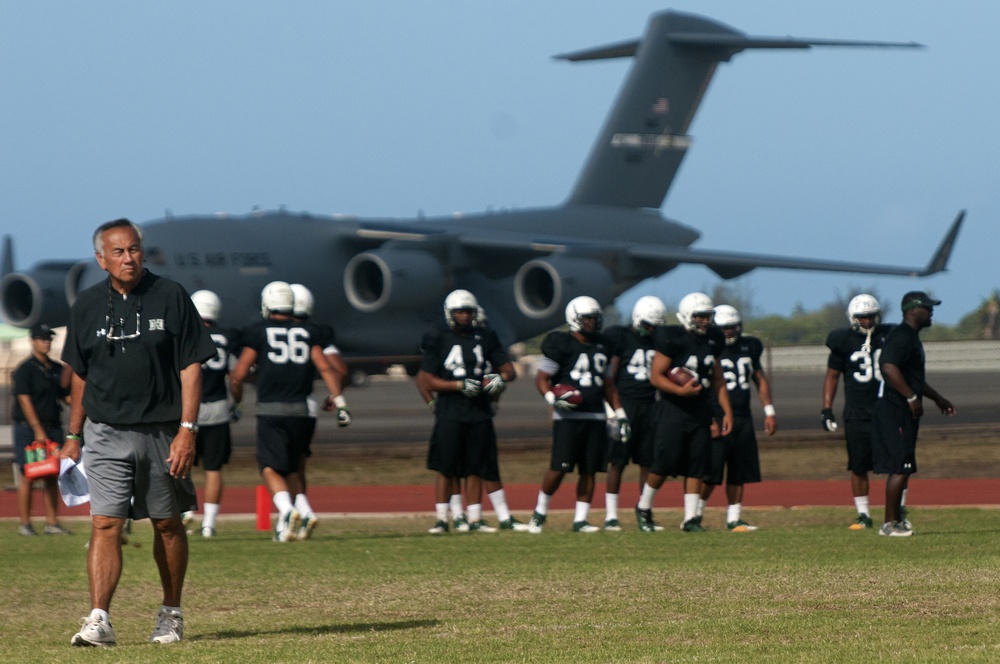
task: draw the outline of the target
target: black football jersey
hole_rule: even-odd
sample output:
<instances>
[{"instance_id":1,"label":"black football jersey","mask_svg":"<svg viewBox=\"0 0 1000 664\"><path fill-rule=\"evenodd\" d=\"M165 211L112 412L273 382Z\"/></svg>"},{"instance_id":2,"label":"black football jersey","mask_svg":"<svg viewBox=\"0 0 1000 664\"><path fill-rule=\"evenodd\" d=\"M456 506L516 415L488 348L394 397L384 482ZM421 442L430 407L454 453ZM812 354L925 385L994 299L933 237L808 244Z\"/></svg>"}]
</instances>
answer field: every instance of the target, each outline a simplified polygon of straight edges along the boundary
<instances>
[{"instance_id":1,"label":"black football jersey","mask_svg":"<svg viewBox=\"0 0 1000 664\"><path fill-rule=\"evenodd\" d=\"M606 418L604 406L604 385L613 349L612 341L602 334L591 335L586 342L581 342L569 332L557 331L548 334L542 342L541 351L546 359L558 366L551 375L551 384L567 384L575 386L583 397L583 402L572 411L561 411L556 409L554 416L558 419L602 419Z\"/></svg>"},{"instance_id":2,"label":"black football jersey","mask_svg":"<svg viewBox=\"0 0 1000 664\"><path fill-rule=\"evenodd\" d=\"M683 366L696 374L703 388L699 395L692 397L684 397L661 391L660 397L685 411L690 412L710 408L710 395L713 379L713 369L718 355L725 346L725 340L721 331L714 327L710 327L705 334L692 334L681 325L671 325L657 328L654 334L654 350L663 354L671 359L671 366Z\"/></svg>"},{"instance_id":3,"label":"black football jersey","mask_svg":"<svg viewBox=\"0 0 1000 664\"><path fill-rule=\"evenodd\" d=\"M894 326L886 324L880 324L875 327L871 336L871 352L862 349L868 334L857 331L850 327L837 329L830 332L825 343L830 350L827 367L841 373L843 377L845 401L843 415L845 420L851 419L870 420L879 385L882 379L879 362L886 336Z\"/></svg>"},{"instance_id":4,"label":"black football jersey","mask_svg":"<svg viewBox=\"0 0 1000 664\"><path fill-rule=\"evenodd\" d=\"M470 378L480 381L486 373L509 362L509 356L493 330L485 327L472 328L468 333L458 333L442 323L425 334L421 346L423 355L421 370L443 379L458 381ZM461 421L477 421L492 418L489 394L481 394L472 398L467 397L460 391L450 391L437 394L435 410L436 416Z\"/></svg>"},{"instance_id":5,"label":"black football jersey","mask_svg":"<svg viewBox=\"0 0 1000 664\"><path fill-rule=\"evenodd\" d=\"M763 344L758 338L747 335L741 335L733 345L724 345L718 357L725 381L733 414L736 417L751 417L751 389L754 374L762 368L760 360L763 352Z\"/></svg>"},{"instance_id":6,"label":"black football jersey","mask_svg":"<svg viewBox=\"0 0 1000 664\"><path fill-rule=\"evenodd\" d=\"M613 355L619 357L619 366L615 379L620 398L624 401L654 401L656 390L649 381L649 372L654 354L652 334L640 335L630 326L613 326L603 332L613 343Z\"/></svg>"},{"instance_id":7,"label":"black football jersey","mask_svg":"<svg viewBox=\"0 0 1000 664\"><path fill-rule=\"evenodd\" d=\"M262 320L243 331L241 336L245 347L252 348L257 352L257 403L305 403L316 377L316 370L311 358L312 347L320 344L320 334L317 327L308 322L298 322L291 320Z\"/></svg>"},{"instance_id":8,"label":"black football jersey","mask_svg":"<svg viewBox=\"0 0 1000 664\"><path fill-rule=\"evenodd\" d=\"M238 334L236 330L214 327L208 328L216 349L216 355L202 364L202 403L210 403L227 399L227 391L226 378L229 372L232 358L237 358L241 350L238 340Z\"/></svg>"}]
</instances>

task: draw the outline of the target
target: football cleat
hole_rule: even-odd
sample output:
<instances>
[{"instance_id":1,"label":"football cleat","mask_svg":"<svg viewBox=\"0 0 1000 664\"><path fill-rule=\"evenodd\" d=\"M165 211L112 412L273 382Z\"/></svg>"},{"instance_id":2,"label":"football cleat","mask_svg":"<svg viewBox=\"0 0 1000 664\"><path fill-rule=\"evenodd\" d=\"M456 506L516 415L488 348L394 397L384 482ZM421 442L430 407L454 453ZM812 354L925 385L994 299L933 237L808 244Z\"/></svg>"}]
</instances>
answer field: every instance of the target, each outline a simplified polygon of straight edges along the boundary
<instances>
[{"instance_id":1,"label":"football cleat","mask_svg":"<svg viewBox=\"0 0 1000 664\"><path fill-rule=\"evenodd\" d=\"M906 506L902 505L900 508L900 524L905 528L912 531L912 524L908 518L908 511Z\"/></svg>"},{"instance_id":2,"label":"football cleat","mask_svg":"<svg viewBox=\"0 0 1000 664\"><path fill-rule=\"evenodd\" d=\"M586 521L577 521L573 523L572 530L574 532L591 533L595 533L600 531L601 529L596 526L591 525Z\"/></svg>"},{"instance_id":3,"label":"football cleat","mask_svg":"<svg viewBox=\"0 0 1000 664\"><path fill-rule=\"evenodd\" d=\"M456 532L469 532L470 528L470 525L465 515L464 514L453 519L453 527Z\"/></svg>"},{"instance_id":4,"label":"football cleat","mask_svg":"<svg viewBox=\"0 0 1000 664\"><path fill-rule=\"evenodd\" d=\"M296 540L301 520L298 511L293 508L278 517L275 528L275 534L273 540L279 542L288 542Z\"/></svg>"},{"instance_id":5,"label":"football cleat","mask_svg":"<svg viewBox=\"0 0 1000 664\"><path fill-rule=\"evenodd\" d=\"M313 532L320 521L315 513L309 512L302 520L297 535L298 540L303 541L311 539Z\"/></svg>"},{"instance_id":6,"label":"football cleat","mask_svg":"<svg viewBox=\"0 0 1000 664\"><path fill-rule=\"evenodd\" d=\"M448 521L438 520L432 528L428 529L427 533L434 534L447 534L449 531L449 526L447 522Z\"/></svg>"},{"instance_id":7,"label":"football cleat","mask_svg":"<svg viewBox=\"0 0 1000 664\"><path fill-rule=\"evenodd\" d=\"M523 523L513 517L511 517L506 520L499 523L500 530L511 530L517 532L527 532L529 528L528 524Z\"/></svg>"},{"instance_id":8,"label":"football cleat","mask_svg":"<svg viewBox=\"0 0 1000 664\"><path fill-rule=\"evenodd\" d=\"M863 530L873 528L873 522L871 518L868 514L858 514L856 521L849 526L849 530Z\"/></svg>"},{"instance_id":9,"label":"football cleat","mask_svg":"<svg viewBox=\"0 0 1000 664\"><path fill-rule=\"evenodd\" d=\"M681 524L681 530L684 532L705 532L705 528L701 527L701 517L694 517Z\"/></svg>"},{"instance_id":10,"label":"football cleat","mask_svg":"<svg viewBox=\"0 0 1000 664\"><path fill-rule=\"evenodd\" d=\"M528 525L528 532L534 534L538 534L542 532L547 515L534 511Z\"/></svg>"},{"instance_id":11,"label":"football cleat","mask_svg":"<svg viewBox=\"0 0 1000 664\"><path fill-rule=\"evenodd\" d=\"M727 527L730 532L749 532L757 530L759 528L749 524L741 519L727 523Z\"/></svg>"},{"instance_id":12,"label":"football cleat","mask_svg":"<svg viewBox=\"0 0 1000 664\"><path fill-rule=\"evenodd\" d=\"M208 526L203 526L200 531L201 536L204 538L214 538L216 535L216 531L214 527Z\"/></svg>"},{"instance_id":13,"label":"football cleat","mask_svg":"<svg viewBox=\"0 0 1000 664\"><path fill-rule=\"evenodd\" d=\"M652 515L652 509L641 509L636 506L635 511L638 527L641 532L655 532L655 527Z\"/></svg>"},{"instance_id":14,"label":"football cleat","mask_svg":"<svg viewBox=\"0 0 1000 664\"><path fill-rule=\"evenodd\" d=\"M621 531L621 527L620 522L616 519L609 519L604 522L603 529L610 532L617 532Z\"/></svg>"},{"instance_id":15,"label":"football cleat","mask_svg":"<svg viewBox=\"0 0 1000 664\"><path fill-rule=\"evenodd\" d=\"M498 529L489 525L484 520L480 519L479 521L473 522L468 524L469 530L471 532L475 532L494 533L498 531Z\"/></svg>"}]
</instances>

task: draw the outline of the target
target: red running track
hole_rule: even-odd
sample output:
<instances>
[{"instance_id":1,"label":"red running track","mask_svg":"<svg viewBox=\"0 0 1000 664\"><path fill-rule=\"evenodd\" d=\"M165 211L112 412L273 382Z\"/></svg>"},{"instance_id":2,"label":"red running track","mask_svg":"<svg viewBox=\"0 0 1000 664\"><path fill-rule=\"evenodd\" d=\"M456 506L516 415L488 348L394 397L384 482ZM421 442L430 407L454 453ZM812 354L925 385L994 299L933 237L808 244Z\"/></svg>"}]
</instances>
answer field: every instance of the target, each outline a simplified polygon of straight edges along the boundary
<instances>
[{"instance_id":1,"label":"red running track","mask_svg":"<svg viewBox=\"0 0 1000 664\"><path fill-rule=\"evenodd\" d=\"M317 513L432 513L434 505L433 485L357 486L350 487L312 486L308 491L310 502ZM749 507L852 506L849 482L845 481L773 481L747 486L743 505ZM963 506L1000 505L1000 478L976 479L921 479L914 477L906 500L910 506ZM253 515L256 509L256 487L227 487L224 492L221 513ZM521 484L505 486L509 506L515 513L534 509L539 486ZM575 477L569 475L551 502L551 509L572 509L575 502ZM656 500L658 508L681 508L681 483L675 481L664 484ZM16 493L6 490L0 499L0 518L17 516ZM623 507L634 505L639 495L635 482L630 482L621 490L620 503ZM870 490L872 505L884 505L884 480L872 480ZM89 505L72 508L60 507L60 515L84 516L89 514ZM594 509L604 508L604 488L600 480L594 499ZM719 489L712 496L708 506L721 507L725 505L724 491ZM43 515L41 491L35 490L32 515ZM484 508L491 509L487 500Z\"/></svg>"}]
</instances>

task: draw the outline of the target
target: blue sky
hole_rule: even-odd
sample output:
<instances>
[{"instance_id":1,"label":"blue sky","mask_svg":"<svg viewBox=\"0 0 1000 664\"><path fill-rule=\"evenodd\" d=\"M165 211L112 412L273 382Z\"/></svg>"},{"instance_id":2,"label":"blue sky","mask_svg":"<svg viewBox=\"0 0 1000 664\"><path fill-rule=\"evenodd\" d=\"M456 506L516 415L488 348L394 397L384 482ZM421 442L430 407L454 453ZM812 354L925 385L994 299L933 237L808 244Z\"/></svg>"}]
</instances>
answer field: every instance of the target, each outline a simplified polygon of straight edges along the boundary
<instances>
[{"instance_id":1,"label":"blue sky","mask_svg":"<svg viewBox=\"0 0 1000 664\"><path fill-rule=\"evenodd\" d=\"M899 296L908 289L927 289L943 300L935 319L952 324L1000 285L995 235L1000 204L1000 134L995 129L1000 92L995 38L1000 2L869 2L808 3L798 1L600 2L311 2L31 3L0 0L0 232L14 235L16 268L23 269L41 259L86 257L90 233L99 222L124 215L143 222L172 214L247 213L254 207L389 218L558 205L569 193L630 64L629 60L574 64L553 60L552 55L640 36L651 13L669 8L702 13L751 34L922 42L921 51L823 49L743 53L720 67L690 131L695 139L661 212L702 232L699 247L923 266L960 208L969 212L948 273L925 280L761 270L729 283L753 298L759 313L789 314L797 304L811 310L854 289L874 289L895 321ZM656 293L672 308L690 290L709 290L719 281L706 267L682 267L625 295L623 307L641 294Z\"/></svg>"}]
</instances>

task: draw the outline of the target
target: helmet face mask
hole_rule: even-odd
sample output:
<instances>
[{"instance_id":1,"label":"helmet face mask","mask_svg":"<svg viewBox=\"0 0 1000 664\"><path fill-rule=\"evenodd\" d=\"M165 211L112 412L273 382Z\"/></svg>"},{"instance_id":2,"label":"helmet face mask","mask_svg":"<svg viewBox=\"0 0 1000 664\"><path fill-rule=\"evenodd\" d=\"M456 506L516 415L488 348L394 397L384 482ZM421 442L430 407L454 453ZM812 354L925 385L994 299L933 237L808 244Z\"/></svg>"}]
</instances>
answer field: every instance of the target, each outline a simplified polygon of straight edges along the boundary
<instances>
[{"instance_id":1,"label":"helmet face mask","mask_svg":"<svg viewBox=\"0 0 1000 664\"><path fill-rule=\"evenodd\" d=\"M742 321L738 310L730 305L719 305L714 308L714 323L723 333L725 337L727 345L735 345L742 333Z\"/></svg>"},{"instance_id":2,"label":"helmet face mask","mask_svg":"<svg viewBox=\"0 0 1000 664\"><path fill-rule=\"evenodd\" d=\"M291 287L287 282L279 281L275 281L266 285L262 291L261 296L261 311L264 318L268 318L273 314L284 314L291 315L294 309L294 293Z\"/></svg>"},{"instance_id":3,"label":"helmet face mask","mask_svg":"<svg viewBox=\"0 0 1000 664\"><path fill-rule=\"evenodd\" d=\"M860 294L851 299L846 312L852 328L859 331L872 329L881 322L881 311L880 306L876 298L869 294Z\"/></svg>"},{"instance_id":4,"label":"helmet face mask","mask_svg":"<svg viewBox=\"0 0 1000 664\"><path fill-rule=\"evenodd\" d=\"M714 319L714 304L709 296L698 292L687 294L680 302L676 316L679 322L690 332L696 334L706 334Z\"/></svg>"},{"instance_id":5,"label":"helmet face mask","mask_svg":"<svg viewBox=\"0 0 1000 664\"><path fill-rule=\"evenodd\" d=\"M594 298L587 296L579 296L570 301L567 306L565 312L566 321L572 332L588 335L594 334L600 331L603 323L603 312L601 306Z\"/></svg>"},{"instance_id":6,"label":"helmet face mask","mask_svg":"<svg viewBox=\"0 0 1000 664\"><path fill-rule=\"evenodd\" d=\"M208 290L199 290L192 294L191 298L199 314L204 321L208 321L215 322L219 320L221 309L221 301L217 294Z\"/></svg>"},{"instance_id":7,"label":"helmet face mask","mask_svg":"<svg viewBox=\"0 0 1000 664\"><path fill-rule=\"evenodd\" d=\"M476 298L471 292L463 289L459 289L453 291L446 296L444 303L444 313L446 321L449 327L456 327L467 328L475 325L480 307ZM462 325L454 316L454 312L469 312L468 317L462 316Z\"/></svg>"},{"instance_id":8,"label":"helmet face mask","mask_svg":"<svg viewBox=\"0 0 1000 664\"><path fill-rule=\"evenodd\" d=\"M631 319L632 327L638 334L644 336L650 334L655 327L664 325L666 321L666 307L660 299L654 296L645 296L637 300L633 308Z\"/></svg>"},{"instance_id":9,"label":"helmet face mask","mask_svg":"<svg viewBox=\"0 0 1000 664\"><path fill-rule=\"evenodd\" d=\"M314 309L314 298L310 290L302 284L291 284L290 286L293 292L294 301L293 310L293 317L304 319L310 317Z\"/></svg>"}]
</instances>

